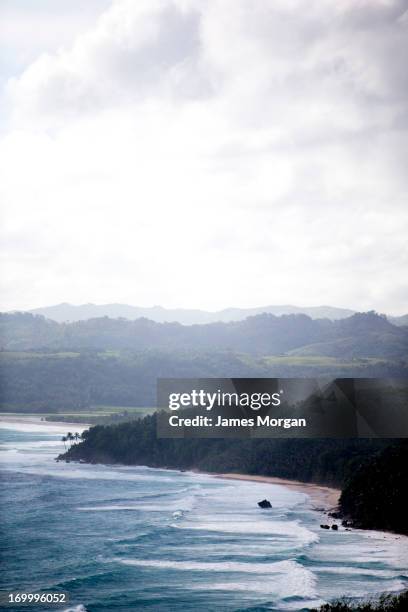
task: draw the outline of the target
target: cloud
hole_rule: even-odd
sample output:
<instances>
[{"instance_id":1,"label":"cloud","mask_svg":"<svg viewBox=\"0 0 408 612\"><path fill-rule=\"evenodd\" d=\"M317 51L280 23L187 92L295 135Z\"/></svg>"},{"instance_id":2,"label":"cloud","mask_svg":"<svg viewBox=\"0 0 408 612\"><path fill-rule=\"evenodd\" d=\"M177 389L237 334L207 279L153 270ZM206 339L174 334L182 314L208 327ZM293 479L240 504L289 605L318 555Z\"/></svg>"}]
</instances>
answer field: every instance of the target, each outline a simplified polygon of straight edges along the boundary
<instances>
[{"instance_id":1,"label":"cloud","mask_svg":"<svg viewBox=\"0 0 408 612\"><path fill-rule=\"evenodd\" d=\"M180 91L187 99L204 96L210 88L204 74L200 74L199 57L199 13L191 8L183 8L183 4L169 0L141 0L136 3L124 0L116 3L99 18L94 28L78 38L72 48L53 54L43 54L25 70L23 74L9 83L9 92L14 104L18 121L23 120L25 116L46 119L71 118L84 113L93 113L126 104L137 104L157 96L172 96Z\"/></svg>"},{"instance_id":2,"label":"cloud","mask_svg":"<svg viewBox=\"0 0 408 612\"><path fill-rule=\"evenodd\" d=\"M127 301L132 303L195 306L206 308L286 302L305 304L325 303L398 312L404 310L407 263L405 243L408 227L404 160L407 154L406 121L407 79L404 61L408 50L406 3L401 1L269 0L252 4L242 0L139 0L116 0L70 47L43 54L7 82L5 94L11 112L0 147L1 178L8 242L5 250L8 275L5 286L8 307L29 307L57 301Z\"/></svg>"}]
</instances>

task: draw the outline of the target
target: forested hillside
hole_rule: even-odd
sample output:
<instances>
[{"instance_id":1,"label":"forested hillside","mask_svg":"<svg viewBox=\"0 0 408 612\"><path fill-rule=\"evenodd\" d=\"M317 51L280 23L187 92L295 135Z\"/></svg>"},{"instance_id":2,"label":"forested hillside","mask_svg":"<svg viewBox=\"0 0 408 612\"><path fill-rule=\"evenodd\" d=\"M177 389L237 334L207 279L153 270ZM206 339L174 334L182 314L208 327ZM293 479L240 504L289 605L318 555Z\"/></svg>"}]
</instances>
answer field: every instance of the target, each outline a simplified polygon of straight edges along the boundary
<instances>
[{"instance_id":1,"label":"forested hillside","mask_svg":"<svg viewBox=\"0 0 408 612\"><path fill-rule=\"evenodd\" d=\"M67 409L79 411L96 405L127 406L154 406L156 401L156 380L161 377L312 377L320 376L341 377L408 377L408 333L405 328L392 325L385 318L372 313L365 313L334 322L327 319L314 320L304 315L273 316L261 315L240 322L185 326L178 324L160 324L146 319L132 320L102 318L69 324L62 324L29 314L0 314L0 406L3 411L55 412Z\"/></svg>"},{"instance_id":2,"label":"forested hillside","mask_svg":"<svg viewBox=\"0 0 408 612\"><path fill-rule=\"evenodd\" d=\"M285 315L278 317L271 314L263 314L235 322L185 326L177 323L157 323L144 318L135 320L100 318L66 324L53 322L42 317L19 313L0 315L0 348L10 351L48 350L57 351L75 351L87 349L102 350L126 350L141 351L147 349L167 350L228 351L240 352L256 355L277 355L285 353L329 356L343 358L359 357L402 358L408 356L408 329L391 324L385 317L369 312L336 321L325 319L314 320L305 315Z\"/></svg>"},{"instance_id":3,"label":"forested hillside","mask_svg":"<svg viewBox=\"0 0 408 612\"><path fill-rule=\"evenodd\" d=\"M96 405L127 406L156 406L156 378L165 377L251 377L255 378L272 377L315 377L319 376L340 377L408 377L408 368L400 362L372 359L350 361L318 358L258 357L229 352L192 352L146 351L135 353L124 352L119 354L91 352L78 353L38 353L32 352L14 353L6 352L0 353L0 406L1 410L28 412L57 412L67 409L79 412Z\"/></svg>"},{"instance_id":4,"label":"forested hillside","mask_svg":"<svg viewBox=\"0 0 408 612\"><path fill-rule=\"evenodd\" d=\"M355 469L365 460L389 445L389 441L374 439L332 439L328 440L286 439L194 439L190 438L174 439L161 439L156 436L156 413L137 421L115 425L93 427L84 433L84 442L78 445L73 445L65 457L72 459L83 459L90 462L100 462L187 469L198 469L211 472L238 472L250 474L270 475L336 486L342 486Z\"/></svg>"}]
</instances>

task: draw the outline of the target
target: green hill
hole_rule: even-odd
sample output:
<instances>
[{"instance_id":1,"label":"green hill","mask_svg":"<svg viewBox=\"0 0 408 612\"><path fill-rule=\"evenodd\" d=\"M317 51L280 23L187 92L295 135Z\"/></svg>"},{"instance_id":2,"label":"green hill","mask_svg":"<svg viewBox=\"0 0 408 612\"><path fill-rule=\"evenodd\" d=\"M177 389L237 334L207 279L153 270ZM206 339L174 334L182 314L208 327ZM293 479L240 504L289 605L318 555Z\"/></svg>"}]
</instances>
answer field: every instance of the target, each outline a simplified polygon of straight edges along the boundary
<instances>
[{"instance_id":1,"label":"green hill","mask_svg":"<svg viewBox=\"0 0 408 612\"><path fill-rule=\"evenodd\" d=\"M45 350L49 351L108 350L121 351L125 350L140 351L148 349L186 351L229 351L260 355L279 355L285 353L331 356L345 358L361 357L400 358L408 356L408 329L393 325L384 317L371 312L357 314L338 321L323 319L314 320L305 315L284 315L277 317L271 314L261 314L238 322L184 326L178 323L159 323L143 318L132 321L125 319L98 318L72 323L56 323L42 317L28 314L0 314L0 345L3 350L20 351Z\"/></svg>"}]
</instances>

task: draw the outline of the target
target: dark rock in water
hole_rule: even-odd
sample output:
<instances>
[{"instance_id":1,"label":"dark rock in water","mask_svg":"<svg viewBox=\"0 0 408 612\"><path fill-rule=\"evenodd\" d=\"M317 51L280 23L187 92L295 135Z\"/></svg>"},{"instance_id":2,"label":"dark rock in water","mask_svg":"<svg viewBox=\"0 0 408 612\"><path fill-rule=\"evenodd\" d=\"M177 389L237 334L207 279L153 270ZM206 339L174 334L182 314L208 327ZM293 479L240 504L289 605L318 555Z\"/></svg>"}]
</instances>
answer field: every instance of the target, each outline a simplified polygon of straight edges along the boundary
<instances>
[{"instance_id":1,"label":"dark rock in water","mask_svg":"<svg viewBox=\"0 0 408 612\"><path fill-rule=\"evenodd\" d=\"M332 530L338 530L338 526L337 524L333 524L331 527Z\"/></svg>"},{"instance_id":2,"label":"dark rock in water","mask_svg":"<svg viewBox=\"0 0 408 612\"><path fill-rule=\"evenodd\" d=\"M331 526L322 524L319 526L323 529L330 529L330 527Z\"/></svg>"},{"instance_id":3,"label":"dark rock in water","mask_svg":"<svg viewBox=\"0 0 408 612\"><path fill-rule=\"evenodd\" d=\"M270 502L267 500L265 499L257 503L260 508L272 508L272 506Z\"/></svg>"}]
</instances>

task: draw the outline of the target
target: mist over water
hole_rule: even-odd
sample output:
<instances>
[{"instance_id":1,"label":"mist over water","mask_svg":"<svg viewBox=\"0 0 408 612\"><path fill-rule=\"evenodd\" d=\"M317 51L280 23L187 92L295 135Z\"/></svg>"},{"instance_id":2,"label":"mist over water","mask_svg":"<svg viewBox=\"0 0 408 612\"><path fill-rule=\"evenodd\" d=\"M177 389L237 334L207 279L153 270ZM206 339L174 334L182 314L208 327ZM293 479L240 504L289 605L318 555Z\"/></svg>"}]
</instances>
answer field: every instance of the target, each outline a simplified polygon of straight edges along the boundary
<instances>
[{"instance_id":1,"label":"mist over water","mask_svg":"<svg viewBox=\"0 0 408 612\"><path fill-rule=\"evenodd\" d=\"M218 479L209 476L148 468L56 463L53 459L64 449L60 437L70 429L68 425L1 422L1 517L4 558L1 589L32 591L52 589L70 592L70 603L63 608L80 612L151 610L160 612L199 610L303 610L338 596L360 596L404 589L407 584L408 552L405 538L374 532L347 531L329 532L320 529L321 515L313 510L308 496L280 486ZM266 497L272 501L273 510L259 510L256 502Z\"/></svg>"}]
</instances>

